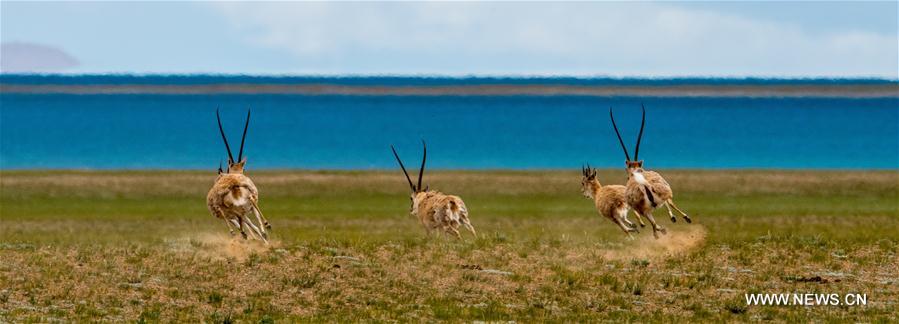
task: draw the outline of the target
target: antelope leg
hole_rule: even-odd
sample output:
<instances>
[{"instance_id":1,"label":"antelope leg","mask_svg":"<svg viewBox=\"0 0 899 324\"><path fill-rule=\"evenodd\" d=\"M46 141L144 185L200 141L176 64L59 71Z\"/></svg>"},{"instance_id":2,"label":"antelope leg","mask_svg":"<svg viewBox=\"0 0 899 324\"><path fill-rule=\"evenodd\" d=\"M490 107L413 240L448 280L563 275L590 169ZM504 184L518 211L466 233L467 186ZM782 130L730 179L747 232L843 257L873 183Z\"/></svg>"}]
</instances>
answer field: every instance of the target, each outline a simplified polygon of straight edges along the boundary
<instances>
[{"instance_id":1,"label":"antelope leg","mask_svg":"<svg viewBox=\"0 0 899 324\"><path fill-rule=\"evenodd\" d=\"M626 234L629 238L634 239L630 232L636 231L635 227L630 227L626 225L626 223L622 220L620 215L612 215L612 219L614 223L620 227Z\"/></svg>"},{"instance_id":2,"label":"antelope leg","mask_svg":"<svg viewBox=\"0 0 899 324\"><path fill-rule=\"evenodd\" d=\"M256 201L252 201L253 205L254 213L256 213L257 218L262 226L268 229L271 229L271 226L268 221L264 216L259 208L257 203Z\"/></svg>"},{"instance_id":3,"label":"antelope leg","mask_svg":"<svg viewBox=\"0 0 899 324\"><path fill-rule=\"evenodd\" d=\"M236 219L237 227L239 230L243 239L246 240L248 237L244 229L244 224L243 217L241 216L237 216Z\"/></svg>"},{"instance_id":4,"label":"antelope leg","mask_svg":"<svg viewBox=\"0 0 899 324\"><path fill-rule=\"evenodd\" d=\"M477 234L473 226L466 220L466 223L465 221L464 225L474 236L477 236Z\"/></svg>"},{"instance_id":5,"label":"antelope leg","mask_svg":"<svg viewBox=\"0 0 899 324\"><path fill-rule=\"evenodd\" d=\"M634 213L641 227L645 227L645 222L644 224L643 218L640 213L636 210L634 210Z\"/></svg>"},{"instance_id":6,"label":"antelope leg","mask_svg":"<svg viewBox=\"0 0 899 324\"><path fill-rule=\"evenodd\" d=\"M649 220L651 224L653 229L653 233L654 237L658 239L659 237L658 233L665 234L667 234L667 230L663 227L657 224L652 215L652 211L647 211L644 216Z\"/></svg>"},{"instance_id":7,"label":"antelope leg","mask_svg":"<svg viewBox=\"0 0 899 324\"><path fill-rule=\"evenodd\" d=\"M621 218L625 224L626 223L629 227L636 227L636 225L629 220L628 217L627 213L624 213L621 217Z\"/></svg>"},{"instance_id":8,"label":"antelope leg","mask_svg":"<svg viewBox=\"0 0 899 324\"><path fill-rule=\"evenodd\" d=\"M232 237L234 234L234 227L231 222L227 219L225 219L223 218L229 230L229 233Z\"/></svg>"},{"instance_id":9,"label":"antelope leg","mask_svg":"<svg viewBox=\"0 0 899 324\"><path fill-rule=\"evenodd\" d=\"M670 218L673 223L676 223L677 219L674 215L672 211L671 204L667 202L665 204L666 207Z\"/></svg>"},{"instance_id":10,"label":"antelope leg","mask_svg":"<svg viewBox=\"0 0 899 324\"><path fill-rule=\"evenodd\" d=\"M262 234L266 234L267 237L267 234L265 228L268 222L264 222L262 216L261 212L256 208L254 203L254 205L253 210L252 210L256 217L258 222L259 222L259 230L260 230Z\"/></svg>"},{"instance_id":11,"label":"antelope leg","mask_svg":"<svg viewBox=\"0 0 899 324\"><path fill-rule=\"evenodd\" d=\"M684 219L687 223L691 223L692 221L690 217L685 213L682 211L674 204L673 199L668 199L667 202L672 207L679 213L681 214Z\"/></svg>"},{"instance_id":12,"label":"antelope leg","mask_svg":"<svg viewBox=\"0 0 899 324\"><path fill-rule=\"evenodd\" d=\"M264 234L260 231L258 227L248 219L244 219L244 222L251 231L251 232L256 239L263 241L267 243L267 241Z\"/></svg>"},{"instance_id":13,"label":"antelope leg","mask_svg":"<svg viewBox=\"0 0 899 324\"><path fill-rule=\"evenodd\" d=\"M459 231L455 228L453 227L448 227L449 230L455 235L457 239L461 239L461 235Z\"/></svg>"}]
</instances>

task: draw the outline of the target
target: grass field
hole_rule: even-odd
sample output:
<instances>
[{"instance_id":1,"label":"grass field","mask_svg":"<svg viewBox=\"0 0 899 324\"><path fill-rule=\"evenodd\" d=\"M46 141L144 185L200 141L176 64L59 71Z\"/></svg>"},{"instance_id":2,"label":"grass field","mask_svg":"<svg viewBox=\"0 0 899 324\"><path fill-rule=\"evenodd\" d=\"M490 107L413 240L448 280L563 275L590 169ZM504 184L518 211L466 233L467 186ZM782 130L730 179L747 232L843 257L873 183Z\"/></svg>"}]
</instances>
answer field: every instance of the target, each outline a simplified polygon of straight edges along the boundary
<instances>
[{"instance_id":1,"label":"grass field","mask_svg":"<svg viewBox=\"0 0 899 324\"><path fill-rule=\"evenodd\" d=\"M337 321L383 320L516 321L812 321L899 322L899 172L713 171L666 171L662 172L675 189L675 200L694 218L694 224L671 223L663 208L655 217L670 230L667 236L655 241L647 228L632 242L608 221L597 216L590 201L579 194L579 172L545 171L434 172L426 176L432 188L462 196L481 237L457 240L446 237L428 237L408 213L408 188L400 172L249 172L261 191L261 208L273 225L272 247L228 238L226 225L207 212L204 197L215 176L213 172L184 172L0 171L0 322L107 319L112 321L263 322L294 320ZM868 306L746 306L745 293L866 293ZM605 170L598 175L603 183L623 183L624 170Z\"/></svg>"}]
</instances>

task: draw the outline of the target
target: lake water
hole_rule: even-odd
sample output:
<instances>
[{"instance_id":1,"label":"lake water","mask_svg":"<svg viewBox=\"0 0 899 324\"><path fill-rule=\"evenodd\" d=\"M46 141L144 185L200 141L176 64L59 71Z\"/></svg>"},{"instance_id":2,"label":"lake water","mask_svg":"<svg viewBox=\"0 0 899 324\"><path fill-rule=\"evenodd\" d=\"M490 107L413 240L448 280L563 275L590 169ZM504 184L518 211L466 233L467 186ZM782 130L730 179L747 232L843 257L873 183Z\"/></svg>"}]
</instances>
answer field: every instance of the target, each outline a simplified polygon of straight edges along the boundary
<instances>
[{"instance_id":1,"label":"lake water","mask_svg":"<svg viewBox=\"0 0 899 324\"><path fill-rule=\"evenodd\" d=\"M0 169L213 169L227 156L216 127L215 108L220 107L226 131L236 154L247 107L253 112L245 150L249 168L380 169L397 167L388 146L393 143L410 166L419 163L422 138L428 142L430 167L442 169L515 169L578 168L585 162L601 167L622 167L625 160L608 118L608 107L614 106L618 123L631 153L639 126L641 101L647 107L647 123L640 156L649 168L899 169L899 99L767 98L651 98L563 96L354 96L252 95L76 95L0 94Z\"/></svg>"}]
</instances>

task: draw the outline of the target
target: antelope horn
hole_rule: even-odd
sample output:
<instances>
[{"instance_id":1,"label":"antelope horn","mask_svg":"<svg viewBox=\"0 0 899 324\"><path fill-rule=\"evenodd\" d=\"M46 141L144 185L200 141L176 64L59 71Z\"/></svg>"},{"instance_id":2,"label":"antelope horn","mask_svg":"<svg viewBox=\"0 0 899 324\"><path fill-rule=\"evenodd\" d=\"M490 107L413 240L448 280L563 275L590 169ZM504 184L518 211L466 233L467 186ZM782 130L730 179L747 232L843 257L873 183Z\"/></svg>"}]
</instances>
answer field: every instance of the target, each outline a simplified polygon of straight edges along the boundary
<instances>
[{"instance_id":1,"label":"antelope horn","mask_svg":"<svg viewBox=\"0 0 899 324\"><path fill-rule=\"evenodd\" d=\"M626 156L627 161L631 161L628 152L624 143L621 137L613 116L612 108L610 106L610 118L617 136L620 144Z\"/></svg>"},{"instance_id":2,"label":"antelope horn","mask_svg":"<svg viewBox=\"0 0 899 324\"><path fill-rule=\"evenodd\" d=\"M245 124L245 126L242 137L239 151L238 160L235 162L241 162L242 160L242 154L244 146L246 136L249 122L250 120L250 109L248 109L247 116Z\"/></svg>"},{"instance_id":3,"label":"antelope horn","mask_svg":"<svg viewBox=\"0 0 899 324\"><path fill-rule=\"evenodd\" d=\"M645 124L645 107L641 102L642 116L641 125L636 144L634 160L637 161L639 160L638 157L639 150Z\"/></svg>"},{"instance_id":4,"label":"antelope horn","mask_svg":"<svg viewBox=\"0 0 899 324\"><path fill-rule=\"evenodd\" d=\"M422 187L422 179L426 161L427 151L426 145L424 140L422 138L423 150L423 157L421 166L418 178L417 188L421 189Z\"/></svg>"},{"instance_id":5,"label":"antelope horn","mask_svg":"<svg viewBox=\"0 0 899 324\"><path fill-rule=\"evenodd\" d=\"M229 158L229 164L233 162L233 158L228 141L223 130L219 114L219 110L217 107L216 114L219 129L227 151Z\"/></svg>"},{"instance_id":6,"label":"antelope horn","mask_svg":"<svg viewBox=\"0 0 899 324\"><path fill-rule=\"evenodd\" d=\"M405 176L406 177L412 191L415 192L415 188L406 170L393 145L391 145L391 148L396 159L401 167L402 170Z\"/></svg>"}]
</instances>

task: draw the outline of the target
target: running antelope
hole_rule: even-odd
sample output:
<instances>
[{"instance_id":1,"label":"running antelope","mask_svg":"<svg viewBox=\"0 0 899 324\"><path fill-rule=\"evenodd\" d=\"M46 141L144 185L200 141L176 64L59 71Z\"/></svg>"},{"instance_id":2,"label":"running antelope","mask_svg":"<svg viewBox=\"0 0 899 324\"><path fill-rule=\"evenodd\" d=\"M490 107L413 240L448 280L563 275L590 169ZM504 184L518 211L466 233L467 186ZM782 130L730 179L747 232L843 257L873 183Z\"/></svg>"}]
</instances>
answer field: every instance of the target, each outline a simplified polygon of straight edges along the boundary
<instances>
[{"instance_id":1,"label":"running antelope","mask_svg":"<svg viewBox=\"0 0 899 324\"><path fill-rule=\"evenodd\" d=\"M234 236L234 227L238 229L244 239L248 239L244 227L249 229L253 237L268 243L267 239L268 235L266 229L272 228L262 214L258 206L258 191L254 183L244 173L244 167L247 160L242 156L246 134L250 118L250 110L248 112L237 160L234 160L230 147L222 127L218 109L216 115L220 132L228 154L228 167L225 171L219 166L219 174L213 186L209 191L207 197L207 205L212 215L225 221L230 233ZM255 214L260 226L255 224L246 216L251 213Z\"/></svg>"},{"instance_id":2,"label":"running antelope","mask_svg":"<svg viewBox=\"0 0 899 324\"><path fill-rule=\"evenodd\" d=\"M627 187L620 185L607 185L603 186L597 179L597 171L589 166L582 168L582 192L584 196L593 200L598 213L602 216L609 219L621 228L629 238L633 239L632 232L639 232L634 224L627 219L629 208L625 194Z\"/></svg>"},{"instance_id":3,"label":"running antelope","mask_svg":"<svg viewBox=\"0 0 899 324\"><path fill-rule=\"evenodd\" d=\"M628 178L626 194L628 203L634 211L641 226L645 226L641 216L645 216L652 224L654 237L658 238L658 233L667 234L666 229L656 223L652 215L653 210L664 204L673 223L677 221L672 211L672 207L680 213L686 222L691 223L691 218L677 207L673 201L673 193L669 184L658 172L643 170L643 161L638 159L639 150L645 124L645 108L641 104L642 112L642 121L636 144L634 159L631 160L616 124L610 107L610 117L612 124L626 157L626 167Z\"/></svg>"},{"instance_id":4,"label":"running antelope","mask_svg":"<svg viewBox=\"0 0 899 324\"><path fill-rule=\"evenodd\" d=\"M429 236L433 230L451 233L460 239L459 225L463 226L476 236L476 232L469 219L467 209L462 199L457 196L444 194L440 192L428 190L428 187L422 187L422 178L425 166L427 151L425 143L423 140L423 155L421 167L419 172L417 185L414 185L394 147L391 144L391 149L409 184L412 192L410 197L411 203L410 214L419 220Z\"/></svg>"}]
</instances>

